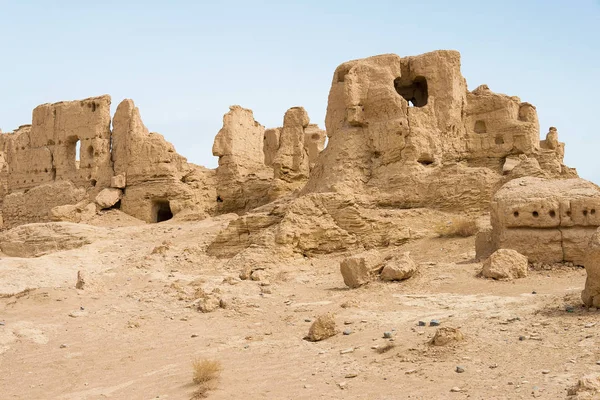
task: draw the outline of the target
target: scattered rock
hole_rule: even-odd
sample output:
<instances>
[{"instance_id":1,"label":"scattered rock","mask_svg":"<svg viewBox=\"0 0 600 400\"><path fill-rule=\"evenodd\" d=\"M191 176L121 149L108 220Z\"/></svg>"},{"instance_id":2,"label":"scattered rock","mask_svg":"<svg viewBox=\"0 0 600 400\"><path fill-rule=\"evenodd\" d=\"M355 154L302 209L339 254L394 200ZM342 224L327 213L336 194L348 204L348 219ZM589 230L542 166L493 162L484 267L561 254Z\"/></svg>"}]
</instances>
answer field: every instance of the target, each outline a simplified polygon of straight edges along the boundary
<instances>
[{"instance_id":1,"label":"scattered rock","mask_svg":"<svg viewBox=\"0 0 600 400\"><path fill-rule=\"evenodd\" d=\"M67 348L67 345L66 344L62 344L58 347L63 348Z\"/></svg>"},{"instance_id":2,"label":"scattered rock","mask_svg":"<svg viewBox=\"0 0 600 400\"><path fill-rule=\"evenodd\" d=\"M112 207L120 201L122 197L122 191L117 188L106 188L99 192L95 199L96 204L102 209L107 209Z\"/></svg>"},{"instance_id":3,"label":"scattered rock","mask_svg":"<svg viewBox=\"0 0 600 400\"><path fill-rule=\"evenodd\" d=\"M353 353L355 350L355 348L346 348L348 349L344 349L340 351L340 354L346 354Z\"/></svg>"},{"instance_id":4,"label":"scattered rock","mask_svg":"<svg viewBox=\"0 0 600 400\"><path fill-rule=\"evenodd\" d=\"M329 313L324 315L319 316L311 326L309 330L308 335L306 339L310 341L320 341L328 338L333 336L337 334L335 319L333 314Z\"/></svg>"},{"instance_id":5,"label":"scattered rock","mask_svg":"<svg viewBox=\"0 0 600 400\"><path fill-rule=\"evenodd\" d=\"M425 321L419 321L418 324L418 326L425 326L427 325Z\"/></svg>"},{"instance_id":6,"label":"scattered rock","mask_svg":"<svg viewBox=\"0 0 600 400\"><path fill-rule=\"evenodd\" d=\"M357 288L369 282L372 278L382 267L385 258L376 250L371 250L344 259L340 264L340 271L346 285L351 288Z\"/></svg>"},{"instance_id":7,"label":"scattered rock","mask_svg":"<svg viewBox=\"0 0 600 400\"><path fill-rule=\"evenodd\" d=\"M345 375L345 378L349 379L357 377L359 375L356 373L349 373Z\"/></svg>"},{"instance_id":8,"label":"scattered rock","mask_svg":"<svg viewBox=\"0 0 600 400\"><path fill-rule=\"evenodd\" d=\"M527 257L511 249L500 249L495 252L484 262L482 271L481 272L484 277L500 280L509 280L526 277L528 269L528 261Z\"/></svg>"},{"instance_id":9,"label":"scattered rock","mask_svg":"<svg viewBox=\"0 0 600 400\"><path fill-rule=\"evenodd\" d=\"M577 384L572 387L568 389L568 395L573 396L583 392L587 394L592 395L600 393L600 374L597 373L584 376L578 380Z\"/></svg>"},{"instance_id":10,"label":"scattered rock","mask_svg":"<svg viewBox=\"0 0 600 400\"><path fill-rule=\"evenodd\" d=\"M542 370L541 373L544 374L549 374L550 372L550 370L544 369L546 370Z\"/></svg>"},{"instance_id":11,"label":"scattered rock","mask_svg":"<svg viewBox=\"0 0 600 400\"><path fill-rule=\"evenodd\" d=\"M391 258L392 259L386 261L380 276L383 281L395 281L404 280L412 277L417 270L417 265L410 257L409 252L406 252L399 256Z\"/></svg>"},{"instance_id":12,"label":"scattered rock","mask_svg":"<svg viewBox=\"0 0 600 400\"><path fill-rule=\"evenodd\" d=\"M458 387L454 387L449 391L454 392L462 392L462 389Z\"/></svg>"},{"instance_id":13,"label":"scattered rock","mask_svg":"<svg viewBox=\"0 0 600 400\"><path fill-rule=\"evenodd\" d=\"M441 327L443 328L438 328L434 336L429 343L436 346L443 346L455 343L464 340L464 336L460 330L456 328L448 327Z\"/></svg>"},{"instance_id":14,"label":"scattered rock","mask_svg":"<svg viewBox=\"0 0 600 400\"><path fill-rule=\"evenodd\" d=\"M254 281L262 281L266 280L268 276L266 272L267 271L261 270L263 269L259 269L251 272L250 277L251 280Z\"/></svg>"},{"instance_id":15,"label":"scattered rock","mask_svg":"<svg viewBox=\"0 0 600 400\"><path fill-rule=\"evenodd\" d=\"M196 307L197 305L197 310L206 313L212 312L219 308L221 303L220 299L214 296L207 296L197 300Z\"/></svg>"},{"instance_id":16,"label":"scattered rock","mask_svg":"<svg viewBox=\"0 0 600 400\"><path fill-rule=\"evenodd\" d=\"M353 332L349 329L347 329L343 331L343 335L349 335Z\"/></svg>"},{"instance_id":17,"label":"scattered rock","mask_svg":"<svg viewBox=\"0 0 600 400\"><path fill-rule=\"evenodd\" d=\"M384 331L383 337L387 339L392 338L392 334L393 336L392 332L388 331L386 331L385 333Z\"/></svg>"},{"instance_id":18,"label":"scattered rock","mask_svg":"<svg viewBox=\"0 0 600 400\"><path fill-rule=\"evenodd\" d=\"M440 321L435 319L434 319L430 321L430 326L435 327L433 326L438 326L440 325Z\"/></svg>"},{"instance_id":19,"label":"scattered rock","mask_svg":"<svg viewBox=\"0 0 600 400\"><path fill-rule=\"evenodd\" d=\"M455 371L458 373L464 373L465 371L464 367L460 366L457 366Z\"/></svg>"}]
</instances>

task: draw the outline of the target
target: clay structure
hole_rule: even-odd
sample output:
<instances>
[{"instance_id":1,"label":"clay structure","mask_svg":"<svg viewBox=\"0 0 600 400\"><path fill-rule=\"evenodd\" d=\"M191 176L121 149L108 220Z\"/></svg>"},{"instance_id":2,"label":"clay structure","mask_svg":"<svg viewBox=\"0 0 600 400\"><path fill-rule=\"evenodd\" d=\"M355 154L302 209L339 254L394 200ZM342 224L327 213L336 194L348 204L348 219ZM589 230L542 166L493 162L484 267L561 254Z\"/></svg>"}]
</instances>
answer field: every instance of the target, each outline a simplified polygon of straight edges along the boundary
<instances>
[{"instance_id":1,"label":"clay structure","mask_svg":"<svg viewBox=\"0 0 600 400\"><path fill-rule=\"evenodd\" d=\"M51 220L84 221L93 202L98 209L115 208L147 222L159 222L173 217L195 219L226 213L263 213L271 223L282 223L276 236L279 243L305 243L310 248L330 248L307 236L325 230L343 250L350 243L365 244L353 235L358 234L371 245L381 245L407 237L403 226L385 236L386 227L398 225L393 221L379 221L378 210L426 208L455 211L487 210L492 195L505 183L519 177L572 178L578 174L563 164L564 148L554 127L541 142L535 107L516 97L493 93L485 84L470 92L460 71L460 54L455 51L437 51L408 58L390 54L342 63L335 71L328 100L325 131L311 123L305 108L292 106L285 114L281 127L267 129L255 120L251 110L233 105L225 115L211 151L220 159L215 171L188 163L160 134L149 132L132 100L123 100L111 121L109 96L38 106L33 112L33 124L0 136L0 189L4 227ZM314 219L303 240L283 227L295 225L300 217ZM260 207L283 198L290 200L272 210ZM250 214L248 221L258 220Z\"/></svg>"},{"instance_id":2,"label":"clay structure","mask_svg":"<svg viewBox=\"0 0 600 400\"><path fill-rule=\"evenodd\" d=\"M510 181L493 196L490 209L491 217L491 229L479 233L477 240L477 258L485 258L498 249L513 249L528 257L530 262L553 263L565 261L583 265L589 241L600 224L600 187L581 179L552 180L530 177Z\"/></svg>"}]
</instances>

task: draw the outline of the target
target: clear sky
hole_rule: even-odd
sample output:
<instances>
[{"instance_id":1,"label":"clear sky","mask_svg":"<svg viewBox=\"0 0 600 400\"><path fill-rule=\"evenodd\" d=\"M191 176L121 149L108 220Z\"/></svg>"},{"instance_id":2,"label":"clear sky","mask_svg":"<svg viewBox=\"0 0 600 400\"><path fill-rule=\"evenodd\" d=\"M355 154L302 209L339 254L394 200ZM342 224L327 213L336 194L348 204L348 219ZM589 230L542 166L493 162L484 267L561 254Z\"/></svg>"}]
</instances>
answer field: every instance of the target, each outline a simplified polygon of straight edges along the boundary
<instances>
[{"instance_id":1,"label":"clear sky","mask_svg":"<svg viewBox=\"0 0 600 400\"><path fill-rule=\"evenodd\" d=\"M471 90L485 82L494 91L516 96L537 106L543 136L550 125L558 128L560 140L566 142L566 164L577 168L581 176L600 184L600 0L390 1L321 0L187 1L122 0L82 1L0 0L0 128L7 132L31 121L31 110L38 104L111 94L114 109L123 98L134 98L148 129L162 133L191 162L215 168L217 160L211 153L212 142L230 105L237 104L253 109L256 120L267 127L281 126L285 110L293 106L305 106L313 122L323 127L328 92L335 67L344 61L385 53L415 55L438 49L456 49L462 53L462 70Z\"/></svg>"}]
</instances>

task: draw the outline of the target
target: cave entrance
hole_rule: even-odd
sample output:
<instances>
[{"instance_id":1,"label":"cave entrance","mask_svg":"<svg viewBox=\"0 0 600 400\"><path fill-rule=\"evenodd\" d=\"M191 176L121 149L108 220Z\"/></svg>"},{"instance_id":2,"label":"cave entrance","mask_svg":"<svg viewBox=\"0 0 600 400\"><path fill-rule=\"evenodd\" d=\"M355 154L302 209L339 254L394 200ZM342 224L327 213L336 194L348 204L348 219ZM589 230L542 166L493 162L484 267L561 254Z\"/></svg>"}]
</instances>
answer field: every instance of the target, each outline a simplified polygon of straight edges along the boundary
<instances>
[{"instance_id":1,"label":"cave entrance","mask_svg":"<svg viewBox=\"0 0 600 400\"><path fill-rule=\"evenodd\" d=\"M394 86L398 94L402 96L409 104L409 106L420 107L427 105L428 99L428 87L426 78L422 76L418 76L411 80L407 80L402 77L396 78L394 81Z\"/></svg>"},{"instance_id":2,"label":"cave entrance","mask_svg":"<svg viewBox=\"0 0 600 400\"><path fill-rule=\"evenodd\" d=\"M159 200L154 200L152 206L152 220L157 223L169 220L173 217L173 214L170 207L170 202L167 200L161 199Z\"/></svg>"}]
</instances>

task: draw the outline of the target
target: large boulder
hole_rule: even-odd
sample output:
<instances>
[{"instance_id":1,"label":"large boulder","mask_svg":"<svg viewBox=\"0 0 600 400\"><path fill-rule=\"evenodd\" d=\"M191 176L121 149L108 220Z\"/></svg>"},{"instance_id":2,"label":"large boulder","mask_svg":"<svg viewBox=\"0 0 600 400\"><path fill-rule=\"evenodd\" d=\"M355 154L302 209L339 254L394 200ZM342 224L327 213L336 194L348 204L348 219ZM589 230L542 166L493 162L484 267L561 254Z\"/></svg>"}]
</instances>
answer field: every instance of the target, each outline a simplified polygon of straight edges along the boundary
<instances>
[{"instance_id":1,"label":"large boulder","mask_svg":"<svg viewBox=\"0 0 600 400\"><path fill-rule=\"evenodd\" d=\"M122 196L122 190L115 188L105 188L96 196L95 201L101 209L105 209L110 208L114 206L121 200Z\"/></svg>"},{"instance_id":2,"label":"large boulder","mask_svg":"<svg viewBox=\"0 0 600 400\"><path fill-rule=\"evenodd\" d=\"M351 288L357 288L369 282L372 278L383 267L384 258L377 250L371 250L344 259L340 264L340 271L344 280L344 283Z\"/></svg>"},{"instance_id":3,"label":"large boulder","mask_svg":"<svg viewBox=\"0 0 600 400\"><path fill-rule=\"evenodd\" d=\"M404 280L412 277L417 270L417 265L410 257L409 252L406 252L398 256L394 257L387 261L386 262L380 276L383 281L395 281Z\"/></svg>"},{"instance_id":4,"label":"large boulder","mask_svg":"<svg viewBox=\"0 0 600 400\"><path fill-rule=\"evenodd\" d=\"M588 245L586 257L584 263L587 275L585 287L582 293L582 299L585 305L591 307L600 307L600 229L595 232L595 233L590 240Z\"/></svg>"},{"instance_id":5,"label":"large boulder","mask_svg":"<svg viewBox=\"0 0 600 400\"><path fill-rule=\"evenodd\" d=\"M528 268L528 259L524 256L516 251L511 249L499 249L490 256L483 264L483 268L481 272L484 277L501 280L511 280L517 278L522 278L527 276Z\"/></svg>"}]
</instances>

